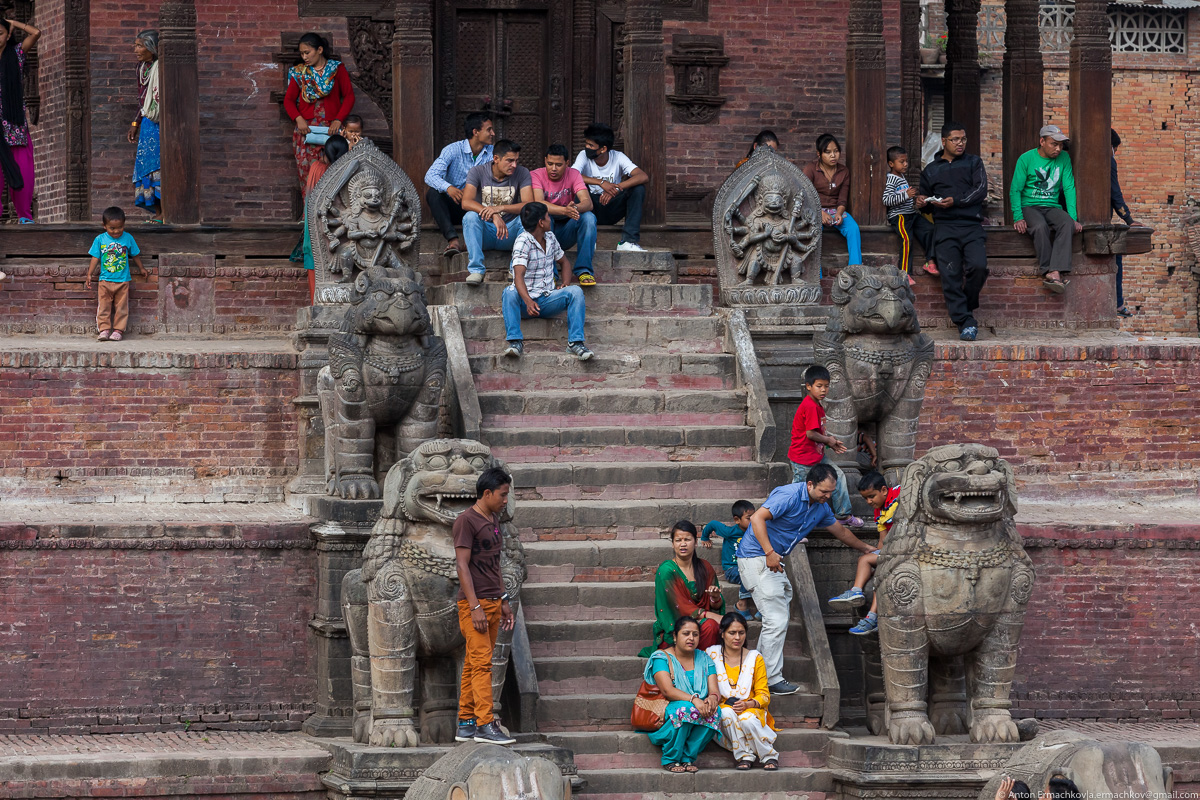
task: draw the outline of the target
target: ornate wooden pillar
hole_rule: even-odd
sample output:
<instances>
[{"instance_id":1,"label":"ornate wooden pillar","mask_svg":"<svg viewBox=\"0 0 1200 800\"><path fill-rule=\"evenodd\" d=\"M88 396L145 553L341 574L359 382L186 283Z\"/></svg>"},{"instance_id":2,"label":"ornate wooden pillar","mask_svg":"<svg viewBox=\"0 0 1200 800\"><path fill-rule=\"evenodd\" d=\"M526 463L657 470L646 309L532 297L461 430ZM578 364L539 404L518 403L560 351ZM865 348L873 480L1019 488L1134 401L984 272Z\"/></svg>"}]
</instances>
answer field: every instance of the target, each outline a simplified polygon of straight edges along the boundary
<instances>
[{"instance_id":1,"label":"ornate wooden pillar","mask_svg":"<svg viewBox=\"0 0 1200 800\"><path fill-rule=\"evenodd\" d=\"M947 63L945 72L946 100L946 119L958 121L964 125L968 137L967 152L978 154L980 131L980 76L977 35L977 17L980 10L980 0L946 0L948 34Z\"/></svg>"},{"instance_id":2,"label":"ornate wooden pillar","mask_svg":"<svg viewBox=\"0 0 1200 800\"><path fill-rule=\"evenodd\" d=\"M65 119L65 143L67 164L66 177L66 214L69 221L92 220L90 190L90 75L89 64L90 42L90 0L68 0L64 23L64 79L67 104Z\"/></svg>"},{"instance_id":3,"label":"ornate wooden pillar","mask_svg":"<svg viewBox=\"0 0 1200 800\"><path fill-rule=\"evenodd\" d=\"M1074 36L1070 52L1070 152L1077 189L1079 221L1086 223L1108 223L1111 218L1110 193L1111 131L1111 47L1108 34L1107 3L1103 0L1075 0Z\"/></svg>"},{"instance_id":4,"label":"ornate wooden pillar","mask_svg":"<svg viewBox=\"0 0 1200 800\"><path fill-rule=\"evenodd\" d=\"M191 225L200 222L200 126L198 108L198 77L195 3L191 0L164 0L159 10L161 105L161 131L162 204L165 222Z\"/></svg>"},{"instance_id":5,"label":"ornate wooden pillar","mask_svg":"<svg viewBox=\"0 0 1200 800\"><path fill-rule=\"evenodd\" d=\"M883 15L881 0L850 0L847 38L846 103L847 163L851 170L850 211L859 224L873 225L886 223L886 211L881 200L886 178L886 116L885 55L882 25Z\"/></svg>"},{"instance_id":6,"label":"ornate wooden pillar","mask_svg":"<svg viewBox=\"0 0 1200 800\"><path fill-rule=\"evenodd\" d=\"M393 158L419 188L426 170L436 157L434 146L433 59L432 9L429 0L396 0L392 55L393 59ZM423 188L419 193L424 196Z\"/></svg>"},{"instance_id":7,"label":"ornate wooden pillar","mask_svg":"<svg viewBox=\"0 0 1200 800\"><path fill-rule=\"evenodd\" d=\"M624 29L625 108L624 125L626 148L635 162L649 175L643 219L647 223L663 223L666 216L666 191L665 148L666 98L664 68L664 45L661 0L628 0Z\"/></svg>"},{"instance_id":8,"label":"ornate wooden pillar","mask_svg":"<svg viewBox=\"0 0 1200 800\"><path fill-rule=\"evenodd\" d=\"M583 148L583 131L597 115L595 92L597 14L595 0L576 0L573 11L574 19L573 81L572 98L571 141L566 143L572 154Z\"/></svg>"},{"instance_id":9,"label":"ornate wooden pillar","mask_svg":"<svg viewBox=\"0 0 1200 800\"><path fill-rule=\"evenodd\" d=\"M921 40L920 27L921 9L920 0L900 0L900 37L901 49L900 56L901 78L901 143L909 152L909 181L915 186L921 170L920 155L924 137L923 93L920 70L920 52Z\"/></svg>"},{"instance_id":10,"label":"ornate wooden pillar","mask_svg":"<svg viewBox=\"0 0 1200 800\"><path fill-rule=\"evenodd\" d=\"M1040 49L1039 14L1039 0L1006 0L1005 53L1003 63L1003 118L1002 125L1003 147L1003 187L1009 186L1016 163L1022 153L1036 146L1043 118L1043 61ZM1004 197L1007 223L1012 224L1012 213L1008 205L1008 194L1005 190Z\"/></svg>"}]
</instances>

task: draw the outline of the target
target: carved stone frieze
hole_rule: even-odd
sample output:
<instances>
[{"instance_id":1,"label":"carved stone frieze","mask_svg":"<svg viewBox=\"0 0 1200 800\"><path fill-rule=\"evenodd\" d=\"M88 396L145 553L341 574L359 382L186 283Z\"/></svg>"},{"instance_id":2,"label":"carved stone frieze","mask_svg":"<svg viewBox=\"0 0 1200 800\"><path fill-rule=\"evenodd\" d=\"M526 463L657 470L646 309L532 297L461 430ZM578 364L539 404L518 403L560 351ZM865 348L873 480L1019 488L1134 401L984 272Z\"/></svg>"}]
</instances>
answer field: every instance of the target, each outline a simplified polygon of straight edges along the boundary
<instances>
[{"instance_id":1,"label":"carved stone frieze","mask_svg":"<svg viewBox=\"0 0 1200 800\"><path fill-rule=\"evenodd\" d=\"M361 88L383 112L390 129L393 121L391 113L393 88L392 79L393 65L392 52L396 23L389 21L379 21L366 17L349 17L347 21L350 46L356 69L352 76L355 84Z\"/></svg>"},{"instance_id":2,"label":"carved stone frieze","mask_svg":"<svg viewBox=\"0 0 1200 800\"><path fill-rule=\"evenodd\" d=\"M720 93L720 71L730 60L724 55L723 36L691 36L677 35L673 41L673 52L666 57L666 62L673 67L675 75L675 93L668 95L667 100L673 107L673 118L675 122L687 124L705 124L717 121L720 108L728 99Z\"/></svg>"}]
</instances>

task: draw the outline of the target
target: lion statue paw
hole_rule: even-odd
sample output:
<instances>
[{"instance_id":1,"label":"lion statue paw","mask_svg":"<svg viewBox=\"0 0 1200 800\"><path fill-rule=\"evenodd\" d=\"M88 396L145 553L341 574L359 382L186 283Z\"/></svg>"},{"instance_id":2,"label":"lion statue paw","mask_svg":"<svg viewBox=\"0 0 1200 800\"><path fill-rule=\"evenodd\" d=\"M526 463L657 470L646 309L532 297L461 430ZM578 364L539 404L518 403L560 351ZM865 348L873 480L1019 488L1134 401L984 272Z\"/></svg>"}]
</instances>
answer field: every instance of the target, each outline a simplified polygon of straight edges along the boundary
<instances>
[{"instance_id":1,"label":"lion statue paw","mask_svg":"<svg viewBox=\"0 0 1200 800\"><path fill-rule=\"evenodd\" d=\"M408 748L417 746L419 739L414 722L410 719L387 719L383 720L375 720L372 725L369 743L371 746Z\"/></svg>"}]
</instances>

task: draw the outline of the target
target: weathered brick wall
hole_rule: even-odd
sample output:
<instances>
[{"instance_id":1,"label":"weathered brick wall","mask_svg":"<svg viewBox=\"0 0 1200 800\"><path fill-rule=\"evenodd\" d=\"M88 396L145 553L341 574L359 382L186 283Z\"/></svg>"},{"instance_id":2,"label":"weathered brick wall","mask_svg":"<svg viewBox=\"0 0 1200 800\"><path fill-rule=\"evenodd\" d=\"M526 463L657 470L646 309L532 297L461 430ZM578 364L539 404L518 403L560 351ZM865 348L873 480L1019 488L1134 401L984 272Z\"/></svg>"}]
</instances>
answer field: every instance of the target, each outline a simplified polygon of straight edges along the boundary
<instances>
[{"instance_id":1,"label":"weathered brick wall","mask_svg":"<svg viewBox=\"0 0 1200 800\"><path fill-rule=\"evenodd\" d=\"M1200 486L1200 423L1194 389L1200 382L1200 353L1196 348L1164 345L1078 346L965 345L947 343L939 345L922 412L916 452L938 445L968 440L991 444L1018 469L1027 495L1151 494L1195 496Z\"/></svg>"},{"instance_id":2,"label":"weathered brick wall","mask_svg":"<svg viewBox=\"0 0 1200 800\"><path fill-rule=\"evenodd\" d=\"M292 124L283 118L279 104L271 102L270 93L285 89L286 67L274 63L282 32L300 33L311 30L333 33L333 48L353 70L344 19L298 18L295 0L263 0L253 3L253 13L237 0L209 0L197 4L201 139L202 213L205 221L251 220L260 221L294 221L297 217L292 204L298 181L291 141ZM114 202L132 208L130 180L135 150L124 138L136 110L137 90L132 41L138 30L157 27L157 3L91 0L92 139L92 204L95 215ZM368 132L383 126L382 117L364 92L358 91L355 110L368 118Z\"/></svg>"},{"instance_id":3,"label":"weathered brick wall","mask_svg":"<svg viewBox=\"0 0 1200 800\"><path fill-rule=\"evenodd\" d=\"M665 21L664 37L669 54L673 35L722 35L729 63L721 72L721 93L729 98L721 110L718 122L711 125L682 125L667 120L667 186L715 190L747 151L754 136L763 128L771 128L781 139L782 153L798 164L815 158L815 137L824 132L834 133L845 148L846 4L804 0L771 4L767 11L762 4L722 0L710 0L708 21ZM884 2L884 34L887 45L888 131L899 132L899 0ZM674 72L667 65L667 93L674 92Z\"/></svg>"},{"instance_id":4,"label":"weathered brick wall","mask_svg":"<svg viewBox=\"0 0 1200 800\"><path fill-rule=\"evenodd\" d=\"M51 534L21 525L0 525L0 581L23 589L1 593L0 608L0 733L92 733L190 729L296 730L310 711L315 689L308 622L315 593L315 564L305 523L227 529L181 526L151 538L127 538L129 531L61 528Z\"/></svg>"}]
</instances>

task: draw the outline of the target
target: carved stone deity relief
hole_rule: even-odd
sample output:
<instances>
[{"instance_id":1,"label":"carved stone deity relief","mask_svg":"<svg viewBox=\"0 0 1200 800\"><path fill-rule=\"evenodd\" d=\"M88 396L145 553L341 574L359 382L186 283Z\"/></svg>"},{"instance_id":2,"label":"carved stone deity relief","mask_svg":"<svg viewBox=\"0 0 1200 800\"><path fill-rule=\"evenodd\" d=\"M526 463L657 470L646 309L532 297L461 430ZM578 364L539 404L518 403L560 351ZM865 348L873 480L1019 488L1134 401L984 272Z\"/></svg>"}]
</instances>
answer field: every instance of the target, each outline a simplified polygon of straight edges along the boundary
<instances>
[{"instance_id":1,"label":"carved stone deity relief","mask_svg":"<svg viewBox=\"0 0 1200 800\"><path fill-rule=\"evenodd\" d=\"M798 168L770 147L759 147L745 164L736 169L719 190L714 207L713 230L722 300L728 305L814 304L820 301L819 273L821 249L820 205L816 190Z\"/></svg>"},{"instance_id":2,"label":"carved stone deity relief","mask_svg":"<svg viewBox=\"0 0 1200 800\"><path fill-rule=\"evenodd\" d=\"M351 285L359 273L377 267L414 276L420 228L420 201L413 184L401 169L367 138L332 165L311 192L306 211L317 282L316 305L349 303Z\"/></svg>"}]
</instances>

